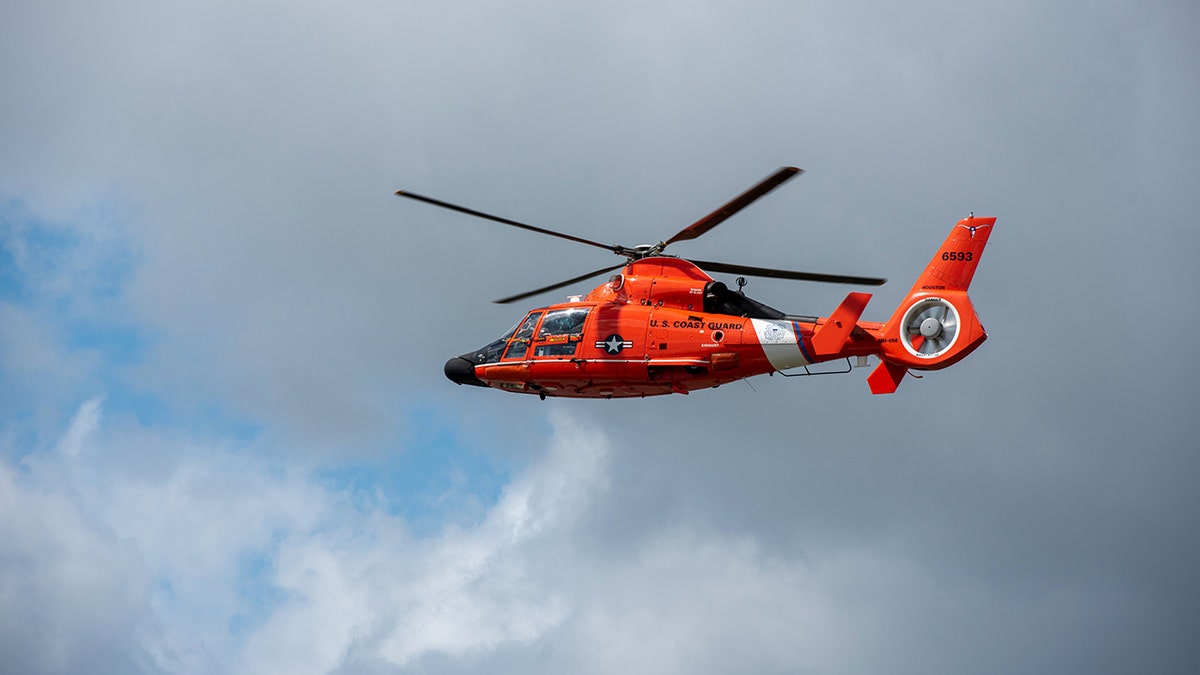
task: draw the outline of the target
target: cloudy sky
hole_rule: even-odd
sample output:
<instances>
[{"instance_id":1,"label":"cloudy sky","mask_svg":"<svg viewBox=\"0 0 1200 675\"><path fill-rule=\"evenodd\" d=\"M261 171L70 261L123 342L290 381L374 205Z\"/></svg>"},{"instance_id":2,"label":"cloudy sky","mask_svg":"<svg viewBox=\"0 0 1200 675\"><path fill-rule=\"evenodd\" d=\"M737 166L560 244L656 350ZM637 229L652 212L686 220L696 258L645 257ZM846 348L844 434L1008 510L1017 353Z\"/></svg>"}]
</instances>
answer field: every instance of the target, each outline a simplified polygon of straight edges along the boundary
<instances>
[{"instance_id":1,"label":"cloudy sky","mask_svg":"<svg viewBox=\"0 0 1200 675\"><path fill-rule=\"evenodd\" d=\"M575 672L1051 673L1200 671L1200 517L1196 339L1200 200L1200 8L1193 2L606 2L66 2L51 0L0 5L0 660L8 672L232 673ZM971 293L992 339L962 364L872 398L865 372L803 380L765 377L694 394L636 401L553 401L453 385L441 375L444 359L488 342L522 312L487 301L615 262L599 252L395 199L399 187L588 237L631 245L668 236L784 164L809 171L677 254L749 264L888 277L865 316L884 320L955 221L969 212L1000 217ZM847 289L755 279L749 294L792 313L828 313Z\"/></svg>"}]
</instances>

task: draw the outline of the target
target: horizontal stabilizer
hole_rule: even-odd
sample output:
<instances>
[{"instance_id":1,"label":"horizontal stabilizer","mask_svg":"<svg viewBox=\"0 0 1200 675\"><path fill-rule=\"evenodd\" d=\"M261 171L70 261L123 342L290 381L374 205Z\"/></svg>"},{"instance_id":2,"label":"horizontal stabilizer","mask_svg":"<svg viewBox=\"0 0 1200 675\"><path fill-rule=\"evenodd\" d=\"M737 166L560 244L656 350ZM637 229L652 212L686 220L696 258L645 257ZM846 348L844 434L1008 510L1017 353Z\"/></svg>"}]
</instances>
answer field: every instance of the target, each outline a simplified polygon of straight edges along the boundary
<instances>
[{"instance_id":1,"label":"horizontal stabilizer","mask_svg":"<svg viewBox=\"0 0 1200 675\"><path fill-rule=\"evenodd\" d=\"M811 340L816 355L823 356L838 354L872 296L871 294L854 292L848 295L833 313L816 332Z\"/></svg>"}]
</instances>

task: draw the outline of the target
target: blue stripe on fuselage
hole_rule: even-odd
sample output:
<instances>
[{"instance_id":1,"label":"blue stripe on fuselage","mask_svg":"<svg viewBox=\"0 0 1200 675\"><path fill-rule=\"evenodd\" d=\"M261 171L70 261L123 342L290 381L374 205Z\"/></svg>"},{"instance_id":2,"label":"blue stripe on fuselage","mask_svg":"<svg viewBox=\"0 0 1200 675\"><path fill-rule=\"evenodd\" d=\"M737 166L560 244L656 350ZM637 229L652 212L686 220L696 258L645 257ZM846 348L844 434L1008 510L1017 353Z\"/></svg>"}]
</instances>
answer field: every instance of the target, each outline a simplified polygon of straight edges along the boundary
<instances>
[{"instance_id":1,"label":"blue stripe on fuselage","mask_svg":"<svg viewBox=\"0 0 1200 675\"><path fill-rule=\"evenodd\" d=\"M802 332L798 322L793 321L792 324L796 339L797 344L804 359L809 363L814 363L813 359L806 350L803 343Z\"/></svg>"}]
</instances>

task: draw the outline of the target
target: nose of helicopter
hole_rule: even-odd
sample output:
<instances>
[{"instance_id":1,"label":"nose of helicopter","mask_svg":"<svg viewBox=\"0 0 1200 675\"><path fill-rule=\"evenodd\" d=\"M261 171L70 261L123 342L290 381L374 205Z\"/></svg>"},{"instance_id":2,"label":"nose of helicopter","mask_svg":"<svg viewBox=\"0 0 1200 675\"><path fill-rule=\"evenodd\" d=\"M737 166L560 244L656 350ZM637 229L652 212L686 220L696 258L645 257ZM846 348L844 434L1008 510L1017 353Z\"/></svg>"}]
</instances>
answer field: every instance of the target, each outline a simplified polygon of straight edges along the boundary
<instances>
[{"instance_id":1,"label":"nose of helicopter","mask_svg":"<svg viewBox=\"0 0 1200 675\"><path fill-rule=\"evenodd\" d=\"M447 361L444 367L444 372L447 378L459 385L487 386L488 385L476 377L474 365L470 360L461 356L451 358Z\"/></svg>"}]
</instances>

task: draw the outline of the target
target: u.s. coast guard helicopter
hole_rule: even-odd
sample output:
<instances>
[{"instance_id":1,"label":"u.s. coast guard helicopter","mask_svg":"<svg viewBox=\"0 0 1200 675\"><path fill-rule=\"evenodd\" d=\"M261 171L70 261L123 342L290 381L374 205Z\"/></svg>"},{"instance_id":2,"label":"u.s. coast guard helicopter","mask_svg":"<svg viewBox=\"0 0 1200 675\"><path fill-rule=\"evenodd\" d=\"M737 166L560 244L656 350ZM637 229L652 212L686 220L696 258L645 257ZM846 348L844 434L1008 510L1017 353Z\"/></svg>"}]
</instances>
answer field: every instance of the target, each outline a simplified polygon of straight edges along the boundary
<instances>
[{"instance_id":1,"label":"u.s. coast guard helicopter","mask_svg":"<svg viewBox=\"0 0 1200 675\"><path fill-rule=\"evenodd\" d=\"M971 217L958 221L898 307L884 323L859 321L871 294L852 291L828 317L786 314L742 294L745 281L739 276L737 292L706 272L849 284L880 285L885 279L792 271L678 258L663 253L670 244L699 237L802 171L785 166L716 210L657 244L630 247L606 244L492 215L402 190L396 195L491 221L611 251L625 259L620 263L494 302L511 303L610 272L616 273L585 295L573 296L566 302L530 309L510 330L483 347L449 359L443 371L452 382L548 397L605 398L637 397L690 392L762 374L772 374L828 361L857 359L863 366L871 355L881 360L866 379L873 394L893 393L909 370L936 370L957 363L987 338L967 292L996 218Z\"/></svg>"}]
</instances>

